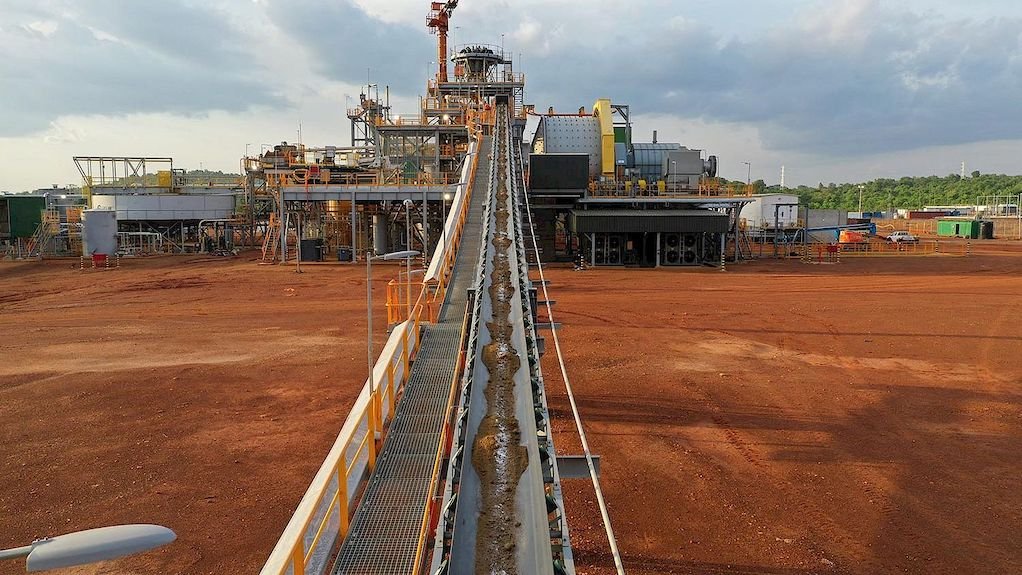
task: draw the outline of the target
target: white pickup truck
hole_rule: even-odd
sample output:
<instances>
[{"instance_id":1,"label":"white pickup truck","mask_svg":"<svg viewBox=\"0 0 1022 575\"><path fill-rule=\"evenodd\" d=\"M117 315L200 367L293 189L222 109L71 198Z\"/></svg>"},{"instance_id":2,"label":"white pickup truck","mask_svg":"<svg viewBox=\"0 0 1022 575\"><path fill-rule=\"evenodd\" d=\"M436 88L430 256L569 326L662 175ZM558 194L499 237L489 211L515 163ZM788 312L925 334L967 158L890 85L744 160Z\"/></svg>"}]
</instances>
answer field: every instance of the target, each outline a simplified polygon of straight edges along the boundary
<instances>
[{"instance_id":1,"label":"white pickup truck","mask_svg":"<svg viewBox=\"0 0 1022 575\"><path fill-rule=\"evenodd\" d=\"M908 243L919 242L918 238L912 235L906 231L893 231L887 238L888 241L894 243Z\"/></svg>"}]
</instances>

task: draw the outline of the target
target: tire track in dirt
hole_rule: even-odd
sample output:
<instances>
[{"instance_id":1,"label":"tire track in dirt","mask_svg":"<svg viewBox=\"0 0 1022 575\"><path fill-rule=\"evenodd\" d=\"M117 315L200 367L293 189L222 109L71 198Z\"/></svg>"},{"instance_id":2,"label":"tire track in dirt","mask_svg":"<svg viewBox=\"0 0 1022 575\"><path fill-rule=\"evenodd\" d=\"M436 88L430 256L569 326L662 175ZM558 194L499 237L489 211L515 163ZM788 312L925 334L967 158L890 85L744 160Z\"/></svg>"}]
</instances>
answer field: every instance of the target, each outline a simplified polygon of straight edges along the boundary
<instances>
[{"instance_id":1,"label":"tire track in dirt","mask_svg":"<svg viewBox=\"0 0 1022 575\"><path fill-rule=\"evenodd\" d=\"M806 502L801 495L802 489L788 478L774 471L755 447L735 427L713 396L694 382L686 379L682 382L688 390L695 394L704 407L711 415L711 419L724 435L728 443L747 463L768 480L771 487L781 492L794 514L808 519L802 525L814 538L803 542L812 550L819 555L818 559L832 562L839 572L842 565L855 565L859 567L867 567L869 572L878 573L883 571L883 567L872 560L848 556L843 550L862 548L862 542L851 536L827 513L818 506ZM833 545L823 547L817 541L827 541L836 543L841 552L836 551Z\"/></svg>"}]
</instances>

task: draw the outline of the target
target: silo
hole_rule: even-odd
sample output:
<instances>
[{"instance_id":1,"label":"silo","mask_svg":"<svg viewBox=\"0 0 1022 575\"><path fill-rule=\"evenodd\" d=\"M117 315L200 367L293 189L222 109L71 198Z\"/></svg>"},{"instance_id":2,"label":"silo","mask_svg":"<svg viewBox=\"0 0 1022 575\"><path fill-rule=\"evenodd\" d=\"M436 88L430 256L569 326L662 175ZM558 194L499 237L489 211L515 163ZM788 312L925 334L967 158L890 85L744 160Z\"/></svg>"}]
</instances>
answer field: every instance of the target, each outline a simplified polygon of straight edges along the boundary
<instances>
[{"instance_id":1,"label":"silo","mask_svg":"<svg viewBox=\"0 0 1022 575\"><path fill-rule=\"evenodd\" d=\"M95 254L101 254L109 256L115 255L117 251L117 219L115 210L88 209L82 212L82 235L83 255L89 257Z\"/></svg>"}]
</instances>

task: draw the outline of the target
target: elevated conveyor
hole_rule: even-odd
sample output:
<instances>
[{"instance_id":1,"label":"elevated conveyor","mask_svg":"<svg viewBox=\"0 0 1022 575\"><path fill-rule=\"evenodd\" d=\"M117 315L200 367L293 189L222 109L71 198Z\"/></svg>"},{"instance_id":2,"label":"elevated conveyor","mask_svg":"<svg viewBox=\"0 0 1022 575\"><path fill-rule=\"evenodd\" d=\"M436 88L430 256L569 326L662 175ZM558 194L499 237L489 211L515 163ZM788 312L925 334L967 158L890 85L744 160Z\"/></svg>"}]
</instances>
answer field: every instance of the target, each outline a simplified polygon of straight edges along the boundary
<instances>
[{"instance_id":1,"label":"elevated conveyor","mask_svg":"<svg viewBox=\"0 0 1022 575\"><path fill-rule=\"evenodd\" d=\"M375 468L366 486L364 495L332 570L336 574L407 575L414 572L426 505L431 496L430 489L450 393L458 361L459 345L472 276L478 262L482 215L490 169L489 158L485 156L479 159L467 217L450 283L438 323L425 327L420 347ZM489 149L489 138L482 138L480 149Z\"/></svg>"},{"instance_id":2,"label":"elevated conveyor","mask_svg":"<svg viewBox=\"0 0 1022 575\"><path fill-rule=\"evenodd\" d=\"M493 137L478 137L461 181L471 181L467 196L458 195L436 255L425 273L423 291L408 320L397 324L334 444L263 569L263 575L396 574L458 575L476 573L574 575L574 570L543 383L534 309L535 292L529 279L520 202L525 195L520 143L513 134L507 98L496 106Z\"/></svg>"},{"instance_id":3,"label":"elevated conveyor","mask_svg":"<svg viewBox=\"0 0 1022 575\"><path fill-rule=\"evenodd\" d=\"M497 121L491 153L491 171L482 226L483 234L470 309L468 352L441 515L438 526L430 573L459 575L477 573L532 574L561 574L574 572L549 426L532 305L533 295L525 255L519 199L524 188L519 144L513 136L506 104L497 105Z\"/></svg>"}]
</instances>

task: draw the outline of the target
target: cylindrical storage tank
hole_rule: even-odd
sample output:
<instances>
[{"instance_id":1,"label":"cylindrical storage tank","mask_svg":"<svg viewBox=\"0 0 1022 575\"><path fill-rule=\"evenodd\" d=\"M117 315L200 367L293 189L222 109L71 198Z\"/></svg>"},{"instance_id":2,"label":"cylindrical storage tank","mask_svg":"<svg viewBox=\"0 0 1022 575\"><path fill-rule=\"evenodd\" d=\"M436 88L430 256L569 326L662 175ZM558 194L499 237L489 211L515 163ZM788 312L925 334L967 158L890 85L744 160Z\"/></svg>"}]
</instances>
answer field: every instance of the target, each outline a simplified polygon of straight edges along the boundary
<instances>
[{"instance_id":1,"label":"cylindrical storage tank","mask_svg":"<svg viewBox=\"0 0 1022 575\"><path fill-rule=\"evenodd\" d=\"M83 255L88 257L97 254L111 256L117 254L117 219L115 210L88 209L82 211L82 235Z\"/></svg>"},{"instance_id":2,"label":"cylindrical storage tank","mask_svg":"<svg viewBox=\"0 0 1022 575\"><path fill-rule=\"evenodd\" d=\"M378 214L373 216L373 248L376 255L382 255L388 253L388 217L384 214Z\"/></svg>"}]
</instances>

